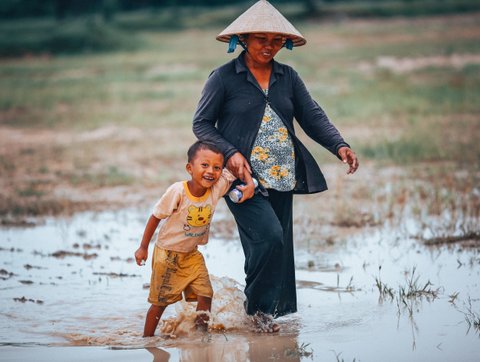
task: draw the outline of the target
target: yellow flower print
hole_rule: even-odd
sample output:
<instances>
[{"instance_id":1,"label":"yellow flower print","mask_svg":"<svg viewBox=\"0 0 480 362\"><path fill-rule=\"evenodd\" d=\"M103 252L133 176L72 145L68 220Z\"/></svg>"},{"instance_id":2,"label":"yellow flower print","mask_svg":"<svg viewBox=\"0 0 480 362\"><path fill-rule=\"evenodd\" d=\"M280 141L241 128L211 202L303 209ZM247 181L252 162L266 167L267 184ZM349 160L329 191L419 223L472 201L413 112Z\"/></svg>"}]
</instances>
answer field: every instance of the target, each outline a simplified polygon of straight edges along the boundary
<instances>
[{"instance_id":1,"label":"yellow flower print","mask_svg":"<svg viewBox=\"0 0 480 362\"><path fill-rule=\"evenodd\" d=\"M286 141L288 136L288 132L286 128L282 127L278 129L278 138L280 142L284 142Z\"/></svg>"},{"instance_id":2,"label":"yellow flower print","mask_svg":"<svg viewBox=\"0 0 480 362\"><path fill-rule=\"evenodd\" d=\"M269 157L269 150L259 146L256 146L252 151L252 158L253 158L260 161L266 161Z\"/></svg>"},{"instance_id":3,"label":"yellow flower print","mask_svg":"<svg viewBox=\"0 0 480 362\"><path fill-rule=\"evenodd\" d=\"M270 188L270 185L265 179L261 178L260 177L259 181L262 186L266 188Z\"/></svg>"},{"instance_id":4,"label":"yellow flower print","mask_svg":"<svg viewBox=\"0 0 480 362\"><path fill-rule=\"evenodd\" d=\"M270 176L271 176L276 179L280 179L280 175L279 177L281 167L277 165L275 165L271 167L269 172Z\"/></svg>"},{"instance_id":5,"label":"yellow flower print","mask_svg":"<svg viewBox=\"0 0 480 362\"><path fill-rule=\"evenodd\" d=\"M269 173L270 176L277 180L279 180L288 176L289 174L288 170L284 167L282 167L278 165L275 165L270 168Z\"/></svg>"},{"instance_id":6,"label":"yellow flower print","mask_svg":"<svg viewBox=\"0 0 480 362\"><path fill-rule=\"evenodd\" d=\"M271 116L267 115L264 115L262 119L262 123L263 122L267 123L268 122L272 119Z\"/></svg>"},{"instance_id":7,"label":"yellow flower print","mask_svg":"<svg viewBox=\"0 0 480 362\"><path fill-rule=\"evenodd\" d=\"M294 149L292 149L291 156L292 159L295 159L295 153Z\"/></svg>"}]
</instances>

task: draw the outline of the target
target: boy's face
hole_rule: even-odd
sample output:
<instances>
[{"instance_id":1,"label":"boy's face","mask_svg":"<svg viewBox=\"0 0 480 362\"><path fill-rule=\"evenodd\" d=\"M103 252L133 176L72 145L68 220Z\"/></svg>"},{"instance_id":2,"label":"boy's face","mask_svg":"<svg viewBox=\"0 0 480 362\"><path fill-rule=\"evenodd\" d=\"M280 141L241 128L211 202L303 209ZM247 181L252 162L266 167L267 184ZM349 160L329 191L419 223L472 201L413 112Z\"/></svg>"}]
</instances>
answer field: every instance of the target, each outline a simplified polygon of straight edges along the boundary
<instances>
[{"instance_id":1,"label":"boy's face","mask_svg":"<svg viewBox=\"0 0 480 362\"><path fill-rule=\"evenodd\" d=\"M198 190L206 189L212 187L218 180L221 175L223 166L224 158L222 154L216 153L207 149L199 149L197 152L192 161L186 165L187 172L191 175L191 179L194 187Z\"/></svg>"}]
</instances>

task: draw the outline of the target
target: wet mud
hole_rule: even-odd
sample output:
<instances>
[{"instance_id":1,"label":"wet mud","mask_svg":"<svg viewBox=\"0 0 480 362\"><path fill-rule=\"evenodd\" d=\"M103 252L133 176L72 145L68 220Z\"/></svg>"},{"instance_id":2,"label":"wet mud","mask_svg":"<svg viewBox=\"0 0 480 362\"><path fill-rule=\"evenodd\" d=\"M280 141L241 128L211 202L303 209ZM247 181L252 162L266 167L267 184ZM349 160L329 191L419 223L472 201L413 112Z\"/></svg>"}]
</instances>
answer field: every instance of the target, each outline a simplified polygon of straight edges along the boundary
<instances>
[{"instance_id":1,"label":"wet mud","mask_svg":"<svg viewBox=\"0 0 480 362\"><path fill-rule=\"evenodd\" d=\"M477 247L469 248L456 243L430 245L408 235L418 235L412 220L410 232L387 225L367 226L339 240L315 244L297 244L296 250L298 313L275 320L281 326L278 333L258 333L243 309L243 253L236 233L229 239L214 237L202 250L211 274L215 292L209 331L201 332L194 329L195 304L181 302L167 308L155 337L141 338L147 305L150 266L138 267L131 259L144 227L145 210L123 210L118 212L82 213L70 218L52 218L34 227L24 228L12 227L0 229L0 300L0 354L7 360L15 360L13 356L48 358L55 360L58 351L77 346L91 346L78 353L79 360L91 357L117 360L128 357L146 361L293 361L397 361L452 360L475 361L480 353L478 318L480 310L480 255ZM221 223L230 216L221 207L215 223Z\"/></svg>"}]
</instances>

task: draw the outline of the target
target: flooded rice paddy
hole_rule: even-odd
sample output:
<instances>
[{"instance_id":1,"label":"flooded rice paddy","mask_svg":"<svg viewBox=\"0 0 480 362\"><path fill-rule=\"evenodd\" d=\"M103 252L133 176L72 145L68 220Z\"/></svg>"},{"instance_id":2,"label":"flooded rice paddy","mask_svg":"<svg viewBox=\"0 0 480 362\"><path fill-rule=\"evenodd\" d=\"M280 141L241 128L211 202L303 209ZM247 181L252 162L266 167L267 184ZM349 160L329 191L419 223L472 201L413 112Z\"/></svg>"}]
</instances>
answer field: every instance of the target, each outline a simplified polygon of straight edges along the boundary
<instances>
[{"instance_id":1,"label":"flooded rice paddy","mask_svg":"<svg viewBox=\"0 0 480 362\"><path fill-rule=\"evenodd\" d=\"M254 333L242 309L243 255L237 234L228 240L213 238L202 250L214 282L215 295L211 321L226 330L203 333L190 330L191 311L184 302L168 307L163 318L177 325L170 337L142 338L150 271L148 265L140 268L134 263L133 254L138 245L148 213L143 210L125 210L116 212L78 214L71 218L51 218L43 224L29 227L0 229L0 361L38 360L83 360L87 359L153 361L363 361L477 361L480 354L480 336L477 322L480 309L480 256L478 249L455 246L429 247L408 236L416 234L401 232L388 226L363 229L360 233L323 248L296 247L298 313L279 319L282 332L272 335ZM220 223L227 217L225 209L220 209L213 223ZM414 221L405 227L416 228Z\"/></svg>"}]
</instances>

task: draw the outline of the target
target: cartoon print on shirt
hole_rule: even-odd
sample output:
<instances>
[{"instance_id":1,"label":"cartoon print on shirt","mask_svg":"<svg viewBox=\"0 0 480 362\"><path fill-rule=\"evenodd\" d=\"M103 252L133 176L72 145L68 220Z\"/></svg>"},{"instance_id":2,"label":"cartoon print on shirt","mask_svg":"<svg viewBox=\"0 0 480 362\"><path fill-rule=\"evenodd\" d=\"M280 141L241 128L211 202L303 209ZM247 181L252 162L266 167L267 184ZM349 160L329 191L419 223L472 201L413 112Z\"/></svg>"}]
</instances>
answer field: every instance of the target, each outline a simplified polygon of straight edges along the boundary
<instances>
[{"instance_id":1,"label":"cartoon print on shirt","mask_svg":"<svg viewBox=\"0 0 480 362\"><path fill-rule=\"evenodd\" d=\"M209 224L212 216L212 209L211 205L202 206L198 207L191 205L188 209L188 213L187 220L188 224L195 227L205 226L205 225Z\"/></svg>"}]
</instances>

